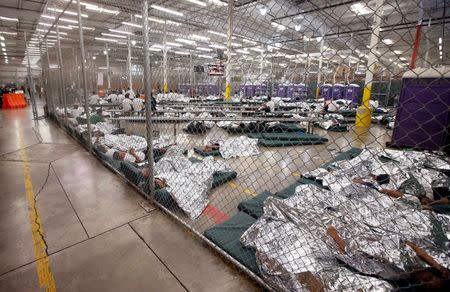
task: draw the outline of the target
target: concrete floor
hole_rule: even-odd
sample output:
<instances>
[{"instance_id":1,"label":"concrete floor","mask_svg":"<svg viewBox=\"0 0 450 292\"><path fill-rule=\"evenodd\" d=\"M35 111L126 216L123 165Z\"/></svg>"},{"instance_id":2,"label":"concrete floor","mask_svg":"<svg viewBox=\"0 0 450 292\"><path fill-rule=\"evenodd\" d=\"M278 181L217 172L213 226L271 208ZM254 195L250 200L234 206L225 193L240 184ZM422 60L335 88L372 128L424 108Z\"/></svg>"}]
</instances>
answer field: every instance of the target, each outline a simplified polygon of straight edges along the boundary
<instances>
[{"instance_id":1,"label":"concrete floor","mask_svg":"<svg viewBox=\"0 0 450 292\"><path fill-rule=\"evenodd\" d=\"M0 112L0 291L44 291L42 282L54 280L56 290L65 291L257 291L262 289L174 221L154 208L148 212L139 205L144 199L132 188L105 167L94 157L89 154L61 129L46 120L32 121L30 109ZM36 208L48 248L49 257L36 257L36 242L40 241L32 230L32 200L26 198L29 193L36 195L43 185L42 190L36 198ZM43 266L47 265L46 278L42 280ZM31 181L27 182L25 172L30 172ZM213 223L207 221L201 226L205 228Z\"/></svg>"}]
</instances>

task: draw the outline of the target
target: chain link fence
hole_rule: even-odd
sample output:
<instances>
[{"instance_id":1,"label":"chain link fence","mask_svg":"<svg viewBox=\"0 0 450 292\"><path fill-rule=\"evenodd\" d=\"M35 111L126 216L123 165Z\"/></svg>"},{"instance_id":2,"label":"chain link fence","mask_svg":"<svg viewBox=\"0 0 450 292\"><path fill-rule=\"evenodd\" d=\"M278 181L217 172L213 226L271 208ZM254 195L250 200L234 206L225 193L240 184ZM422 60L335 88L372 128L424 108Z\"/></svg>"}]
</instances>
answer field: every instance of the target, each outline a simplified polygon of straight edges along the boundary
<instances>
[{"instance_id":1,"label":"chain link fence","mask_svg":"<svg viewBox=\"0 0 450 292\"><path fill-rule=\"evenodd\" d=\"M448 135L450 94L450 68L448 64L448 1L295 1L281 0L259 1L184 0L180 1L95 1L49 1L32 38L38 38L41 50L40 64L49 114L109 167L136 187L142 194L201 238L267 288L281 291L368 290L443 290L449 287L450 231Z\"/></svg>"}]
</instances>

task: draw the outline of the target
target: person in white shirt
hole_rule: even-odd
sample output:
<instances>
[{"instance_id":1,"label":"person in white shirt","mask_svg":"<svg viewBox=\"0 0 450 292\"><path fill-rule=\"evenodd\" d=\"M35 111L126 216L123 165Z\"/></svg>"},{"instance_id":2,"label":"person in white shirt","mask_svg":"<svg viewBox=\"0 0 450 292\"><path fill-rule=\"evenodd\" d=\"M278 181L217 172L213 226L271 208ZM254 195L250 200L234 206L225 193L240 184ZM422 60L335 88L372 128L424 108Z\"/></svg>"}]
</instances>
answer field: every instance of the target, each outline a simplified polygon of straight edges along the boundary
<instances>
[{"instance_id":1,"label":"person in white shirt","mask_svg":"<svg viewBox=\"0 0 450 292\"><path fill-rule=\"evenodd\" d=\"M119 94L118 97L118 103L122 103L125 98L126 97L122 94Z\"/></svg>"},{"instance_id":2,"label":"person in white shirt","mask_svg":"<svg viewBox=\"0 0 450 292\"><path fill-rule=\"evenodd\" d=\"M122 102L122 109L125 111L130 111L132 110L132 106L133 102L132 100L128 98L124 98Z\"/></svg>"},{"instance_id":3,"label":"person in white shirt","mask_svg":"<svg viewBox=\"0 0 450 292\"><path fill-rule=\"evenodd\" d=\"M267 98L268 101L259 109L264 111L267 112L274 112L275 110L275 103L271 98L270 96L268 97Z\"/></svg>"},{"instance_id":4,"label":"person in white shirt","mask_svg":"<svg viewBox=\"0 0 450 292\"><path fill-rule=\"evenodd\" d=\"M114 94L110 94L108 97L111 101L111 103L118 103L120 102L119 99L118 95L113 93Z\"/></svg>"},{"instance_id":5,"label":"person in white shirt","mask_svg":"<svg viewBox=\"0 0 450 292\"><path fill-rule=\"evenodd\" d=\"M136 98L132 101L133 107L134 112L141 112L144 108L144 101L140 98Z\"/></svg>"},{"instance_id":6,"label":"person in white shirt","mask_svg":"<svg viewBox=\"0 0 450 292\"><path fill-rule=\"evenodd\" d=\"M96 92L93 92L93 96L92 94L89 99L89 103L90 105L94 105L98 104L100 97L96 94L94 93Z\"/></svg>"}]
</instances>

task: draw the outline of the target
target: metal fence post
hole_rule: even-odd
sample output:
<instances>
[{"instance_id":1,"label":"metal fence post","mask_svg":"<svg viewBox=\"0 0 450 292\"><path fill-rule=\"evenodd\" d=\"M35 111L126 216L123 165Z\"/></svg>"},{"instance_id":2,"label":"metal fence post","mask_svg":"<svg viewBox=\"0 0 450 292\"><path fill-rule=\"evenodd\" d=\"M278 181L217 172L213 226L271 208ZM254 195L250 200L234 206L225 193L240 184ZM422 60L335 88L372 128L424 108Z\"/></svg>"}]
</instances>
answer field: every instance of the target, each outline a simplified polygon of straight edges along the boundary
<instances>
[{"instance_id":1,"label":"metal fence post","mask_svg":"<svg viewBox=\"0 0 450 292\"><path fill-rule=\"evenodd\" d=\"M105 43L105 53L106 59L107 77L107 89L111 89L110 69L109 54L109 48L107 43Z\"/></svg>"},{"instance_id":2,"label":"metal fence post","mask_svg":"<svg viewBox=\"0 0 450 292\"><path fill-rule=\"evenodd\" d=\"M88 137L88 144L89 150L92 154L92 139L91 126L89 112L89 111L87 84L86 70L85 65L86 60L85 58L84 43L82 27L82 22L81 9L80 0L77 0L77 8L79 28L79 36L80 46L81 58L82 80L83 88L84 102L84 106L86 114L87 125Z\"/></svg>"},{"instance_id":3,"label":"metal fence post","mask_svg":"<svg viewBox=\"0 0 450 292\"><path fill-rule=\"evenodd\" d=\"M225 71L226 78L225 97L225 101L231 101L231 77L232 47L232 43L233 25L232 20L233 22L233 16L234 2L233 0L229 0L228 3L228 14L227 21L228 25L227 30L227 59Z\"/></svg>"},{"instance_id":4,"label":"metal fence post","mask_svg":"<svg viewBox=\"0 0 450 292\"><path fill-rule=\"evenodd\" d=\"M143 40L144 62L144 85L145 95L146 103L145 101L146 119L146 132L148 155L147 153L148 160L149 174L148 181L149 179L150 192L149 196L153 199L155 194L154 171L153 144L152 116L151 102L152 94L152 88L151 69L149 49L149 35L148 12L148 0L143 0Z\"/></svg>"},{"instance_id":5,"label":"metal fence post","mask_svg":"<svg viewBox=\"0 0 450 292\"><path fill-rule=\"evenodd\" d=\"M60 40L59 27L58 23L56 26L57 38L58 53L59 59L58 57L60 75L60 79L61 91L63 103L64 110L65 122L67 125L67 104L65 90L65 85L63 73L63 66L61 49Z\"/></svg>"},{"instance_id":6,"label":"metal fence post","mask_svg":"<svg viewBox=\"0 0 450 292\"><path fill-rule=\"evenodd\" d=\"M50 68L50 62L49 49L47 39L45 39L46 54L48 71L47 77L47 81L48 89L46 94L48 95L48 100L50 100L49 105L50 103L52 115L53 114L55 114L54 102L53 97L50 93L54 94L53 93L52 83L50 80L51 69Z\"/></svg>"},{"instance_id":7,"label":"metal fence post","mask_svg":"<svg viewBox=\"0 0 450 292\"><path fill-rule=\"evenodd\" d=\"M32 76L30 60L28 47L27 49L26 47L27 65L28 63L27 68L29 89L30 99L32 107L33 117L36 120L38 117L38 115L35 101L34 90L34 84ZM27 34L28 33L24 32L24 38L26 44L27 42Z\"/></svg>"}]
</instances>

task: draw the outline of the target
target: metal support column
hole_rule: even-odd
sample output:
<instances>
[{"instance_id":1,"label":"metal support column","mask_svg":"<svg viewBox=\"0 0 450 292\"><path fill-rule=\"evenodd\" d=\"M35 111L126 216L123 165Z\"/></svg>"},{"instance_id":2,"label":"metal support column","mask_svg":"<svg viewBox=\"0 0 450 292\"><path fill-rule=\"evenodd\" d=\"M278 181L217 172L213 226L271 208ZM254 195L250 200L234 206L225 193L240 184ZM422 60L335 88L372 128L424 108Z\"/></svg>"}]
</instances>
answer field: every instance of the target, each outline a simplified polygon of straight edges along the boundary
<instances>
[{"instance_id":1,"label":"metal support column","mask_svg":"<svg viewBox=\"0 0 450 292\"><path fill-rule=\"evenodd\" d=\"M89 114L88 93L87 88L86 65L86 61L84 47L84 43L82 27L82 22L81 9L80 0L77 0L77 8L79 28L79 39L80 47L81 61L82 79L84 102L84 107L86 115L87 124L88 140L88 144L89 150L92 154L92 138L90 118Z\"/></svg>"},{"instance_id":2,"label":"metal support column","mask_svg":"<svg viewBox=\"0 0 450 292\"><path fill-rule=\"evenodd\" d=\"M192 53L190 49L189 54L189 60L190 64L189 65L190 89L190 96L191 98L194 97L194 73Z\"/></svg>"},{"instance_id":3,"label":"metal support column","mask_svg":"<svg viewBox=\"0 0 450 292\"><path fill-rule=\"evenodd\" d=\"M166 42L167 36L167 21L164 21L164 25L163 42L163 90L164 94L167 94L169 92L168 81L168 72L167 53L167 46Z\"/></svg>"},{"instance_id":4,"label":"metal support column","mask_svg":"<svg viewBox=\"0 0 450 292\"><path fill-rule=\"evenodd\" d=\"M48 95L49 104L51 108L51 112L54 116L55 113L54 100L52 95L54 94L52 86L52 82L50 81L51 77L50 60L49 53L49 49L47 39L45 39L46 54L47 60L47 65L48 69L47 80L48 89L46 94Z\"/></svg>"},{"instance_id":5,"label":"metal support column","mask_svg":"<svg viewBox=\"0 0 450 292\"><path fill-rule=\"evenodd\" d=\"M105 51L106 59L107 77L107 88L108 90L111 89L110 71L109 53L109 48L107 43L105 43Z\"/></svg>"},{"instance_id":6,"label":"metal support column","mask_svg":"<svg viewBox=\"0 0 450 292\"><path fill-rule=\"evenodd\" d=\"M228 10L227 25L228 23L227 32L227 60L225 70L226 81L225 94L225 101L231 101L231 69L232 55L231 57L232 51L232 42L233 26L233 22L232 24L233 19L234 1L232 0L228 0Z\"/></svg>"},{"instance_id":7,"label":"metal support column","mask_svg":"<svg viewBox=\"0 0 450 292\"><path fill-rule=\"evenodd\" d=\"M382 7L384 3L384 0L377 0L374 10L373 22L372 31L370 42L370 46L368 55L367 68L365 79L364 91L363 92L362 106L359 107L356 115L355 126L360 127L370 127L371 121L372 111L370 107L370 102L372 86L373 77L376 65L377 57L375 53L377 50L377 46L379 42L379 37L381 25L382 17Z\"/></svg>"},{"instance_id":8,"label":"metal support column","mask_svg":"<svg viewBox=\"0 0 450 292\"><path fill-rule=\"evenodd\" d=\"M131 45L131 37L129 36L127 36L127 45L128 49L127 62L128 80L128 83L130 90L133 90L132 83L132 66L131 62L132 58ZM133 21L133 19L130 20Z\"/></svg>"},{"instance_id":9,"label":"metal support column","mask_svg":"<svg viewBox=\"0 0 450 292\"><path fill-rule=\"evenodd\" d=\"M148 0L143 0L143 15L142 19L143 23L143 36L144 70L144 85L146 104L145 102L146 120L146 133L148 153L149 169L148 177L150 189L149 197L153 199L155 193L154 170L153 145L152 113L151 105L152 87L151 67L150 63L149 44L149 32L148 9Z\"/></svg>"},{"instance_id":10,"label":"metal support column","mask_svg":"<svg viewBox=\"0 0 450 292\"><path fill-rule=\"evenodd\" d=\"M33 80L32 76L31 65L30 60L28 47L26 48L27 64L28 83L30 90L29 88L30 99L32 107L33 119L38 119L38 116L34 92L35 94L35 89ZM27 44L27 34L28 33L24 32L24 36L25 44Z\"/></svg>"},{"instance_id":11,"label":"metal support column","mask_svg":"<svg viewBox=\"0 0 450 292\"><path fill-rule=\"evenodd\" d=\"M40 33L38 33L39 52L40 57L41 71L41 83L40 90L42 94L42 89L44 84L45 76L44 71L43 58L42 43ZM44 96L45 103L47 107L47 114L49 110L49 106L48 97L46 93Z\"/></svg>"},{"instance_id":12,"label":"metal support column","mask_svg":"<svg viewBox=\"0 0 450 292\"><path fill-rule=\"evenodd\" d=\"M320 45L320 52L318 70L316 90L316 98L319 98L320 96L320 85L322 73L323 59L324 38L322 35L322 37Z\"/></svg>"},{"instance_id":13,"label":"metal support column","mask_svg":"<svg viewBox=\"0 0 450 292\"><path fill-rule=\"evenodd\" d=\"M67 103L66 99L65 88L63 72L63 68L62 57L60 41L59 29L59 25L58 24L56 25L57 39L58 53L58 57L60 76L60 81L62 97L64 110L64 115L65 117L64 122L67 123Z\"/></svg>"}]
</instances>

